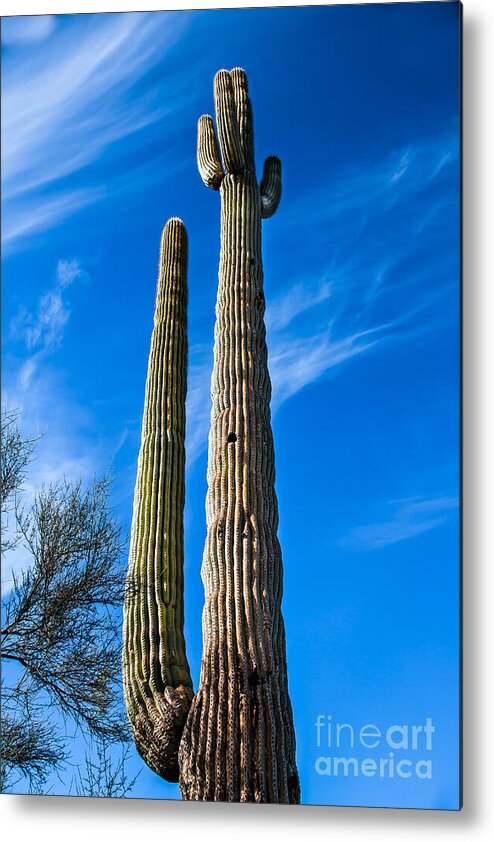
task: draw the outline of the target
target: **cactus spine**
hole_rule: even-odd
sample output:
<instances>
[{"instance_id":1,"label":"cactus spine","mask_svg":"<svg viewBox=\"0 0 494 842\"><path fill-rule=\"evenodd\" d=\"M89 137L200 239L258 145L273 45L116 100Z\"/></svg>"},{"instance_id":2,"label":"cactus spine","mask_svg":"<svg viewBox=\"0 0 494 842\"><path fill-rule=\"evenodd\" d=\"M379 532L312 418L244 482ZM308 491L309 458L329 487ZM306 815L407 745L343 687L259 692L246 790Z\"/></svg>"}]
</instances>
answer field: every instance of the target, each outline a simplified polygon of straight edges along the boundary
<instances>
[{"instance_id":1,"label":"cactus spine","mask_svg":"<svg viewBox=\"0 0 494 842\"><path fill-rule=\"evenodd\" d=\"M283 570L277 533L278 517L270 410L271 387L267 363L261 245L261 220L274 214L281 196L281 164L277 157L267 157L260 186L255 175L252 115L245 72L238 68L216 74L214 88L218 141L211 116L200 117L198 128L198 166L205 184L221 193L221 248L216 315L206 510L207 533L202 570L205 593L203 617L203 652L199 687L194 697L183 636L183 538L185 399L186 391L186 234L181 221L169 220L163 232L155 318L147 378L142 437L135 494L124 618L124 694L137 748L148 765L165 779L179 782L184 799L299 803L300 791L295 759L295 739L287 679L285 635L281 607Z\"/></svg>"},{"instance_id":2,"label":"cactus spine","mask_svg":"<svg viewBox=\"0 0 494 842\"><path fill-rule=\"evenodd\" d=\"M278 513L275 490L274 450L270 419L270 385L265 337L261 221L275 212L281 196L281 165L278 157L267 158L260 187L255 174L252 115L245 72L239 68L216 73L214 88L218 143L212 119L204 115L198 123L198 167L206 185L221 192L221 248L216 315L211 422L208 463L207 534L202 571L205 593L203 620L203 652L200 683L190 709L179 752L181 790L185 799L297 803L301 797L295 759L295 738L287 681L285 635L281 608L282 586L282 559L277 535Z\"/></svg>"},{"instance_id":3,"label":"cactus spine","mask_svg":"<svg viewBox=\"0 0 494 842\"><path fill-rule=\"evenodd\" d=\"M137 749L147 764L158 774L171 781L178 781L178 747L193 693L183 634L183 527L185 452L185 412L187 353L187 237L183 223L177 219L169 219L162 233L154 323L148 367L141 444L135 493L124 614L123 643L123 674L125 699Z\"/></svg>"}]
</instances>

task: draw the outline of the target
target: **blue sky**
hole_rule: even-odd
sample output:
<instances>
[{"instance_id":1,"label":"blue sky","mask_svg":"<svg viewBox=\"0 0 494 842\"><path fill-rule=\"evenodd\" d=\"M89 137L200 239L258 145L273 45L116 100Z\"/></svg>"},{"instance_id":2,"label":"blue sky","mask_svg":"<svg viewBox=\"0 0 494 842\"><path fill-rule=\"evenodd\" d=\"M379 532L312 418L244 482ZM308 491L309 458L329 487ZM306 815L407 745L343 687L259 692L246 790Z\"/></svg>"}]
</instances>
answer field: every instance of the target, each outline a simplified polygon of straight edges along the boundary
<instances>
[{"instance_id":1,"label":"blue sky","mask_svg":"<svg viewBox=\"0 0 494 842\"><path fill-rule=\"evenodd\" d=\"M61 476L88 478L113 464L116 475L112 502L127 529L130 523L161 228L170 215L182 216L189 232L189 368L186 529L186 627L189 657L196 685L200 666L203 591L199 573L205 532L204 502L212 345L219 250L219 197L202 185L195 159L197 117L212 110L212 79L219 67L245 67L253 101L258 172L267 154L279 154L283 165L283 198L275 217L263 223L264 270L281 538L285 571L284 614L303 803L456 808L458 799L458 265L459 4L428 2L358 6L58 16L2 20L3 405L22 409L25 432L44 431L26 490ZM434 723L433 776L428 780L318 775L315 721L321 714L353 726ZM138 797L179 797L178 790L144 768L132 793ZM4 567L3 582L27 560L20 550ZM356 749L350 753L361 758L380 754ZM133 756L129 773L143 767Z\"/></svg>"}]
</instances>

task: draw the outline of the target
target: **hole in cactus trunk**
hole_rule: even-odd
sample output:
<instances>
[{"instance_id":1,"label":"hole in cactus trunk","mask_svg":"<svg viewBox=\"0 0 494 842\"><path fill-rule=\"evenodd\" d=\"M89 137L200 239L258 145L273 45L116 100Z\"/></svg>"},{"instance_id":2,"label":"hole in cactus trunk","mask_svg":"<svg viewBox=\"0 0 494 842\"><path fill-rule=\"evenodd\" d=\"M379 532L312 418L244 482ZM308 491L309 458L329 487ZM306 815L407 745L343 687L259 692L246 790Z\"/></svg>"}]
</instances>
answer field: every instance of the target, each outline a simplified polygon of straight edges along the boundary
<instances>
[{"instance_id":1,"label":"hole in cactus trunk","mask_svg":"<svg viewBox=\"0 0 494 842\"><path fill-rule=\"evenodd\" d=\"M298 788L299 784L298 777L294 772L288 777L288 787L290 794L295 801L298 794Z\"/></svg>"},{"instance_id":2,"label":"hole in cactus trunk","mask_svg":"<svg viewBox=\"0 0 494 842\"><path fill-rule=\"evenodd\" d=\"M237 440L237 435L233 432L228 434L227 443L235 443Z\"/></svg>"}]
</instances>

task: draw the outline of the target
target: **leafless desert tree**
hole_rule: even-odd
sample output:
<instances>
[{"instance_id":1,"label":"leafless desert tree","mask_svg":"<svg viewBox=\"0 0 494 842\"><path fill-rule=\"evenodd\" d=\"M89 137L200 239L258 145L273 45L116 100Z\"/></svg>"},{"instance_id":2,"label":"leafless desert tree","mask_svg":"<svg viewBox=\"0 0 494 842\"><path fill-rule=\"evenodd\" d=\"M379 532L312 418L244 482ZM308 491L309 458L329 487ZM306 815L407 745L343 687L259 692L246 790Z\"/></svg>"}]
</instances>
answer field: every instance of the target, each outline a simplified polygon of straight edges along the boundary
<instances>
[{"instance_id":1,"label":"leafless desert tree","mask_svg":"<svg viewBox=\"0 0 494 842\"><path fill-rule=\"evenodd\" d=\"M111 479L109 475L96 479L87 487L79 480L75 482L62 479L37 491L31 504L22 504L22 486L36 441L23 438L18 428L16 413L9 413L2 418L1 474L2 478L2 520L13 514L16 525L9 524L9 537L2 552L18 547L29 560L22 564L22 571L12 573L11 586L2 603L1 655L2 659L2 698L1 787L4 791L25 778L31 791L39 791L51 773L64 767L70 755L70 737L78 732L105 745L129 739L129 733L122 702L120 683L121 655L119 610L123 599L124 572L121 562L124 543L121 528L110 507L109 494Z\"/></svg>"}]
</instances>

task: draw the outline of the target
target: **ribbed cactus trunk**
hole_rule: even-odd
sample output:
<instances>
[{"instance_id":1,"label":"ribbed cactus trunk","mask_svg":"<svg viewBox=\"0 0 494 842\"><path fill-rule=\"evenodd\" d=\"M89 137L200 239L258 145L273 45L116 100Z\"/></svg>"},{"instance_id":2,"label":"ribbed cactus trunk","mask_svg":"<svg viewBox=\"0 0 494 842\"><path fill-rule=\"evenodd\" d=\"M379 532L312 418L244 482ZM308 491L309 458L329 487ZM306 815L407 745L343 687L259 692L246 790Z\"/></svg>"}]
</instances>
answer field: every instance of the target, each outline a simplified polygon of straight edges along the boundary
<instances>
[{"instance_id":1,"label":"ribbed cactus trunk","mask_svg":"<svg viewBox=\"0 0 494 842\"><path fill-rule=\"evenodd\" d=\"M260 187L255 176L252 119L245 72L237 68L230 72L220 71L215 77L215 106L222 165L212 119L204 116L198 123L198 165L206 185L221 190L221 244L212 383L212 408L208 466L207 533L202 572L205 591L203 622L203 652L200 683L189 713L179 752L181 792L186 799L299 803L300 791L295 759L295 738L288 690L284 627L281 611L282 585L282 558L277 533L278 520L273 443L270 419L270 382L265 341L261 219L275 212L281 194L281 165L277 158L267 158Z\"/></svg>"},{"instance_id":2,"label":"ribbed cactus trunk","mask_svg":"<svg viewBox=\"0 0 494 842\"><path fill-rule=\"evenodd\" d=\"M170 781L178 781L178 748L193 693L183 634L184 611L183 598L183 528L185 449L185 410L187 359L187 239L183 222L172 218L165 226L162 237L154 323L148 367L141 443L135 491L129 562L124 609L123 646L123 676L125 700L137 748L146 763L158 774Z\"/></svg>"}]
</instances>

